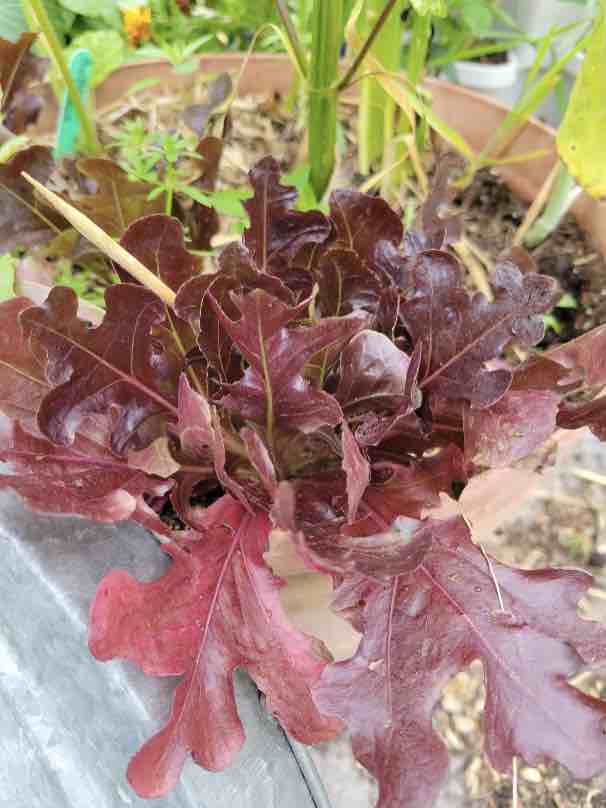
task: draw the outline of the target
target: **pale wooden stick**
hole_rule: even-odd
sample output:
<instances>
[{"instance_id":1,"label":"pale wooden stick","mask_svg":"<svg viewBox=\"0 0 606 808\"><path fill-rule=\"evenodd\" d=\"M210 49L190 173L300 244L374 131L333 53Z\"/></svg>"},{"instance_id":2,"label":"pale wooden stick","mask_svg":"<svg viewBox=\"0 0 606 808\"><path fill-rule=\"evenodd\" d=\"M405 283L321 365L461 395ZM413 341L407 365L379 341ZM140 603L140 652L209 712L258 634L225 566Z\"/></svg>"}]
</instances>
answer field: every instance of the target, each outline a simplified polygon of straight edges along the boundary
<instances>
[{"instance_id":1,"label":"pale wooden stick","mask_svg":"<svg viewBox=\"0 0 606 808\"><path fill-rule=\"evenodd\" d=\"M174 292L137 259L90 219L57 195L26 173L22 171L22 175L51 206L63 216L80 233L89 241L167 304L173 307L176 296Z\"/></svg>"},{"instance_id":2,"label":"pale wooden stick","mask_svg":"<svg viewBox=\"0 0 606 808\"><path fill-rule=\"evenodd\" d=\"M578 468L572 468L569 472L576 477L583 480L606 486L606 475L600 474L591 470L589 470Z\"/></svg>"}]
</instances>

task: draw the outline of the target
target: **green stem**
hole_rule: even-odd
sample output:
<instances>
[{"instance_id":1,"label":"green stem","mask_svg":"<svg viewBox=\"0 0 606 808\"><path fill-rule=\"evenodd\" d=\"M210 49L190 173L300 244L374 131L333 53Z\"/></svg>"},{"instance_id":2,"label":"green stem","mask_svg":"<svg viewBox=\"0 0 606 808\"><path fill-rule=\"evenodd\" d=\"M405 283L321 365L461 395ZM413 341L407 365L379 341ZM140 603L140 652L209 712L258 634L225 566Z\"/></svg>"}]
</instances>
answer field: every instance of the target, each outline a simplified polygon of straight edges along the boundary
<instances>
[{"instance_id":1,"label":"green stem","mask_svg":"<svg viewBox=\"0 0 606 808\"><path fill-rule=\"evenodd\" d=\"M412 10L413 18L412 33L406 68L408 79L412 86L416 87L422 77L425 68L431 35L431 14L429 13L422 15Z\"/></svg>"},{"instance_id":2,"label":"green stem","mask_svg":"<svg viewBox=\"0 0 606 808\"><path fill-rule=\"evenodd\" d=\"M388 143L393 139L395 132L396 104L374 77L366 77L362 82L358 124L358 149L360 174L369 175L372 164L386 154ZM402 0L392 7L391 12L384 20L382 29L377 33L370 52L387 71L396 72L400 66L400 52L402 32L401 14ZM385 8L385 0L366 0L364 19L368 33L376 29L376 24Z\"/></svg>"},{"instance_id":3,"label":"green stem","mask_svg":"<svg viewBox=\"0 0 606 808\"><path fill-rule=\"evenodd\" d=\"M310 181L317 199L321 200L327 189L335 167L335 160L337 129L337 106L338 90L337 86L339 54L343 38L343 0L315 0L312 13L312 49L309 79L309 133Z\"/></svg>"},{"instance_id":4,"label":"green stem","mask_svg":"<svg viewBox=\"0 0 606 808\"><path fill-rule=\"evenodd\" d=\"M283 24L300 72L303 77L307 77L308 73L308 60L288 10L286 0L275 0L277 9Z\"/></svg>"},{"instance_id":5,"label":"green stem","mask_svg":"<svg viewBox=\"0 0 606 808\"><path fill-rule=\"evenodd\" d=\"M165 191L165 213L168 217L172 215L174 192L174 188L172 164L169 163L166 168L166 173L164 181Z\"/></svg>"},{"instance_id":6,"label":"green stem","mask_svg":"<svg viewBox=\"0 0 606 808\"><path fill-rule=\"evenodd\" d=\"M370 33L349 69L340 81L337 87L339 91L346 89L352 81L363 62L366 56L371 49L377 37L381 31L393 8L398 0L388 0L382 12Z\"/></svg>"},{"instance_id":7,"label":"green stem","mask_svg":"<svg viewBox=\"0 0 606 808\"><path fill-rule=\"evenodd\" d=\"M561 164L557 177L548 202L542 214L528 232L524 241L524 245L530 248L534 248L540 244L555 230L578 196L581 190L576 181L569 172L565 165Z\"/></svg>"},{"instance_id":8,"label":"green stem","mask_svg":"<svg viewBox=\"0 0 606 808\"><path fill-rule=\"evenodd\" d=\"M30 10L38 25L46 41L52 59L64 81L71 101L79 117L88 151L92 154L100 153L101 149L94 124L87 112L80 94L67 65L61 45L50 20L42 0L25 0L29 5Z\"/></svg>"}]
</instances>

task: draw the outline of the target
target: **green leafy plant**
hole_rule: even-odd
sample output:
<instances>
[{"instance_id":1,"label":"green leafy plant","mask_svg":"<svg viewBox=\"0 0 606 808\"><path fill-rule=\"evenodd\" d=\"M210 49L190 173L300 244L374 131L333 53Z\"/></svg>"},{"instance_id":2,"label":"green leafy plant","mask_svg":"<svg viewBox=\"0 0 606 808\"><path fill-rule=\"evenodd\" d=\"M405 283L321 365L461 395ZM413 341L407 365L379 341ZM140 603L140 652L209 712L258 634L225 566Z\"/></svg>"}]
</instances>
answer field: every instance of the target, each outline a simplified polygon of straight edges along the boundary
<instances>
[{"instance_id":1,"label":"green leafy plant","mask_svg":"<svg viewBox=\"0 0 606 808\"><path fill-rule=\"evenodd\" d=\"M248 192L235 189L215 190L211 188L203 188L195 184L200 176L202 165L207 159L203 149L200 153L200 140L193 135L188 137L179 133L151 133L142 117L126 122L116 136L112 147L116 152L117 161L131 180L151 186L148 196L150 202L162 196L166 215L173 214L175 194L179 194L220 213L244 221L246 216L242 203L248 196Z\"/></svg>"},{"instance_id":2,"label":"green leafy plant","mask_svg":"<svg viewBox=\"0 0 606 808\"><path fill-rule=\"evenodd\" d=\"M531 40L500 7L498 0L451 0L448 4L448 12L446 16L436 18L434 22L434 35L427 67L432 71L443 69L454 61L481 59L505 53L512 47Z\"/></svg>"}]
</instances>

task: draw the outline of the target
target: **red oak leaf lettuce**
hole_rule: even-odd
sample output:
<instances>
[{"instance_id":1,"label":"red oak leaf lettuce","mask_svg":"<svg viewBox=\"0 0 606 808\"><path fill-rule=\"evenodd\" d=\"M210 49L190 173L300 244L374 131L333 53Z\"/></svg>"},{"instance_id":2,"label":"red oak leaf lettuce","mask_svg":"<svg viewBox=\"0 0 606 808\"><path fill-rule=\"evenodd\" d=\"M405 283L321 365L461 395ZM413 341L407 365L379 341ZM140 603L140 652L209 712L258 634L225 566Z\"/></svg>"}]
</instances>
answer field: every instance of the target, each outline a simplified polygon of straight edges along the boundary
<instances>
[{"instance_id":1,"label":"red oak leaf lettuce","mask_svg":"<svg viewBox=\"0 0 606 808\"><path fill-rule=\"evenodd\" d=\"M423 345L420 381L420 388L449 399L463 399L478 407L485 407L495 403L507 392L512 380L512 372L506 369L487 370L485 363L500 356L507 345L515 339L522 346L530 347L540 341L544 333L544 324L540 315L553 307L557 286L551 279L538 275L523 275L512 262L498 264L492 280L496 300L492 304L480 292L472 296L462 286L461 270L457 261L446 253L431 251L419 254L414 269L414 295L402 304L401 315L414 343Z\"/></svg>"},{"instance_id":2,"label":"red oak leaf lettuce","mask_svg":"<svg viewBox=\"0 0 606 808\"><path fill-rule=\"evenodd\" d=\"M47 381L55 387L45 396L38 413L38 423L42 433L58 445L67 446L72 442L79 424L86 415L115 412L111 443L115 452L122 453L128 448L139 448L146 441L135 433L152 416L176 415L175 401L178 370L173 356L158 339L153 338L152 329L164 321L165 308L155 295L147 290L131 284L122 284L109 288L106 294L107 313L101 325L92 329L78 317L78 302L75 293L66 287L55 287L43 306L26 309L21 315L21 324L35 354L45 360Z\"/></svg>"},{"instance_id":3,"label":"red oak leaf lettuce","mask_svg":"<svg viewBox=\"0 0 606 808\"><path fill-rule=\"evenodd\" d=\"M359 606L357 621L364 634L355 657L327 668L314 692L318 708L344 721L352 734L355 756L378 779L380 808L425 808L433 803L448 769L447 749L431 723L441 689L450 678L477 658L484 664L487 694L485 713L486 752L494 768L509 772L515 755L534 765L548 758L560 761L577 777L589 778L604 768L606 704L575 689L567 680L594 658L595 650L604 651L606 632L577 617L577 603L592 581L590 575L570 570L520 571L491 561L498 590L484 555L472 542L465 522L457 517L434 530L430 549L414 571L374 585L361 576L346 581L336 599L343 598L347 615L357 589Z\"/></svg>"},{"instance_id":4,"label":"red oak leaf lettuce","mask_svg":"<svg viewBox=\"0 0 606 808\"><path fill-rule=\"evenodd\" d=\"M302 374L305 364L317 353L335 343L345 343L367 323L367 317L361 313L341 318L325 318L318 325L297 329L286 329L286 325L303 314L309 305L307 300L295 308L289 308L280 301L260 290L243 297L233 299L241 314L239 321L233 321L215 304L215 310L224 328L249 364L241 381L223 386L227 394L221 401L222 406L246 419L261 423L273 419L277 425L304 431L313 431L324 425L336 426L343 418L338 402L326 392L314 389Z\"/></svg>"},{"instance_id":5,"label":"red oak leaf lettuce","mask_svg":"<svg viewBox=\"0 0 606 808\"><path fill-rule=\"evenodd\" d=\"M266 549L270 526L266 514L252 515L230 497L224 497L207 511L201 539L183 546L164 546L173 563L161 579L141 584L124 571L112 571L100 584L91 610L90 647L97 659L105 660L120 657L136 662L146 673L158 676L181 676L167 725L134 756L127 771L129 780L139 795L153 798L165 794L177 783L183 763L190 752L200 764L213 771L225 769L234 759L244 742L244 732L236 708L233 675L236 668L246 669L266 696L268 707L295 738L311 744L333 737L340 722L323 718L311 698L311 688L317 683L326 662L315 654L313 641L290 626L282 610L278 595L280 583L266 567L262 557Z\"/></svg>"},{"instance_id":6,"label":"red oak leaf lettuce","mask_svg":"<svg viewBox=\"0 0 606 808\"><path fill-rule=\"evenodd\" d=\"M122 244L174 292L174 306L127 277L106 291L106 314L90 325L72 290L62 287L0 303L0 460L7 464L0 485L15 490L37 511L78 514L105 522L131 518L163 537L171 565L159 580L142 584L121 570L103 580L93 604L90 646L99 659L126 657L154 676L181 676L168 724L134 756L128 777L141 796L160 796L174 786L187 755L214 771L230 764L244 741L231 681L236 667L248 670L289 733L310 744L331 737L345 721L353 735L356 756L380 782L380 808L430 806L446 770L446 749L432 728L432 712L445 682L474 659L483 660L487 680L486 745L493 766L507 771L514 755L533 763L552 757L583 778L606 768L605 705L576 691L567 681L585 663L606 658L606 633L575 614L590 577L570 571L523 572L486 560L461 519L439 522L433 517L444 493L454 499L479 482L491 505L487 471L532 464L559 429L586 426L606 440L606 344L604 327L545 353L529 351L543 337L543 315L556 299L553 280L535 274L530 258L513 249L492 274L493 303L466 288L461 265L448 249L457 234L456 220L442 217L451 164L444 162L412 229L383 200L350 189L332 193L328 213L296 211L296 190L281 184L278 163L267 157L250 172L253 195L245 204L251 222L242 239L201 263L186 245L207 248L218 221L175 195L174 218L158 214L130 221L147 194L94 160L80 166L79 186L98 193L72 199L124 237ZM313 641L290 626L280 606L278 582L263 560L272 526L281 529L310 569L328 574L337 588L334 607L364 636L354 658L327 668ZM47 239L67 225L40 205L19 174L25 168L46 183L54 171L49 152L34 146L0 169L0 238L4 249ZM210 189L216 180L221 143L208 140L198 148L204 162L197 184ZM529 352L522 363L510 349L513 343Z\"/></svg>"}]
</instances>

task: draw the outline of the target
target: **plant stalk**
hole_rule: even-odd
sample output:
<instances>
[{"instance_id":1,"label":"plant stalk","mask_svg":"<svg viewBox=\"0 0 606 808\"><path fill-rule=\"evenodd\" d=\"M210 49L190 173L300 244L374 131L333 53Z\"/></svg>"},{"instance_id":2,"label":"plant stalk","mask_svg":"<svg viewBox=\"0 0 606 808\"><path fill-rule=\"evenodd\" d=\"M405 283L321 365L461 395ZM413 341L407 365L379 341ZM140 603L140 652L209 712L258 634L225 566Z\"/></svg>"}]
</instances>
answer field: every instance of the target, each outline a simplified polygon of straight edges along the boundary
<instances>
[{"instance_id":1,"label":"plant stalk","mask_svg":"<svg viewBox=\"0 0 606 808\"><path fill-rule=\"evenodd\" d=\"M299 69L300 74L305 78L308 76L308 60L287 7L286 0L275 0L276 6L284 27Z\"/></svg>"},{"instance_id":2,"label":"plant stalk","mask_svg":"<svg viewBox=\"0 0 606 808\"><path fill-rule=\"evenodd\" d=\"M65 83L71 101L79 117L83 132L87 150L90 154L97 154L102 150L99 142L94 124L89 115L65 59L62 48L42 0L26 0L33 15L45 39L50 55Z\"/></svg>"},{"instance_id":3,"label":"plant stalk","mask_svg":"<svg viewBox=\"0 0 606 808\"><path fill-rule=\"evenodd\" d=\"M581 189L564 164L561 164L547 204L542 214L528 231L524 240L524 246L534 248L543 242L558 226L562 219L570 209L580 193Z\"/></svg>"},{"instance_id":4,"label":"plant stalk","mask_svg":"<svg viewBox=\"0 0 606 808\"><path fill-rule=\"evenodd\" d=\"M338 87L337 83L339 55L343 39L343 0L315 0L312 12L312 50L309 77L309 127L310 181L317 199L321 200L327 189L334 170L336 157Z\"/></svg>"},{"instance_id":5,"label":"plant stalk","mask_svg":"<svg viewBox=\"0 0 606 808\"><path fill-rule=\"evenodd\" d=\"M413 87L417 85L421 79L425 68L431 35L432 28L431 23L432 16L429 12L423 15L412 10L413 19L410 48L409 50L406 68L408 80Z\"/></svg>"},{"instance_id":6,"label":"plant stalk","mask_svg":"<svg viewBox=\"0 0 606 808\"><path fill-rule=\"evenodd\" d=\"M341 91L347 88L354 78L358 70L372 47L384 24L398 0L388 0L382 12L354 60L352 64L338 84L338 90Z\"/></svg>"},{"instance_id":7,"label":"plant stalk","mask_svg":"<svg viewBox=\"0 0 606 808\"><path fill-rule=\"evenodd\" d=\"M362 82L358 124L359 169L361 174L370 175L372 164L387 153L389 144L395 136L396 112L396 103L385 91L375 77L367 77ZM385 19L382 29L377 33L370 52L387 71L396 72L400 66L400 51L402 28L400 16L402 8L402 0L399 0ZM371 32L376 29L376 24L384 8L384 0L366 0L364 20L367 30ZM401 155L393 155L393 162Z\"/></svg>"}]
</instances>

